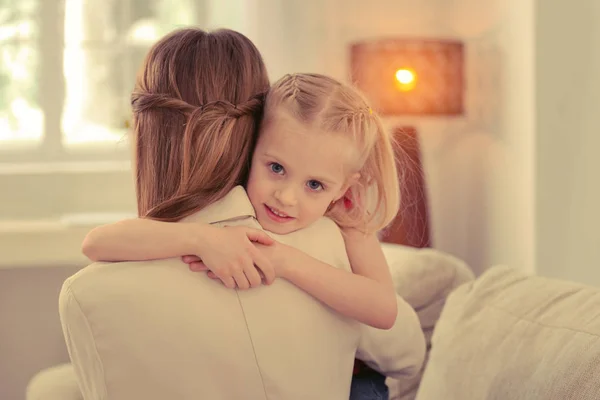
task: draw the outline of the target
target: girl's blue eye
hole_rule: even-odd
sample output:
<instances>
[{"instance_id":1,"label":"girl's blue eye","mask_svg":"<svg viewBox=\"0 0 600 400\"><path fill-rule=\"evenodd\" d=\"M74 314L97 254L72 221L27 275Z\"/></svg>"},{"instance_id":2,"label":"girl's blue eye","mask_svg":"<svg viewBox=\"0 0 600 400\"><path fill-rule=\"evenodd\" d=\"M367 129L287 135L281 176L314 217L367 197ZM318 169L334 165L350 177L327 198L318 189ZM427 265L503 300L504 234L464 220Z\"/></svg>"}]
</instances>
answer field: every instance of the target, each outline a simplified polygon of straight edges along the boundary
<instances>
[{"instance_id":1,"label":"girl's blue eye","mask_svg":"<svg viewBox=\"0 0 600 400\"><path fill-rule=\"evenodd\" d=\"M279 174L283 173L284 169L283 166L278 163L274 163L276 162L270 164L271 171L277 174Z\"/></svg>"},{"instance_id":2,"label":"girl's blue eye","mask_svg":"<svg viewBox=\"0 0 600 400\"><path fill-rule=\"evenodd\" d=\"M313 180L311 180L307 182L307 186L308 186L310 190L317 191L323 190L323 186L319 181Z\"/></svg>"}]
</instances>

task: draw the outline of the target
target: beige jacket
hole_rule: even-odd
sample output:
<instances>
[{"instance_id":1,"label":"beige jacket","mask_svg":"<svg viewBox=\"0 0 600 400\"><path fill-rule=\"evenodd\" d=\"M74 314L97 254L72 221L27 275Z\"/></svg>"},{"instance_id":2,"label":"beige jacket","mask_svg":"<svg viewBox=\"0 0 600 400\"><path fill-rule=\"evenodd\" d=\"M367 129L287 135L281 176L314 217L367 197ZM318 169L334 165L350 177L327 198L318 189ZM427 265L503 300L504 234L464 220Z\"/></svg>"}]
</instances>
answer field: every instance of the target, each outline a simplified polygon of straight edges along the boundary
<instances>
[{"instance_id":1,"label":"beige jacket","mask_svg":"<svg viewBox=\"0 0 600 400\"><path fill-rule=\"evenodd\" d=\"M353 361L357 348L361 358L392 376L417 373L422 364L424 355L424 338L414 311L400 297L396 326L387 332L368 327L340 315L283 279L276 280L273 285L245 291L230 290L202 274L193 273L178 259L154 261L92 264L66 281L60 294L60 316L69 351L85 399L133 400L197 399L226 400L243 399L302 400L311 399L348 400ZM343 239L336 225L324 217L307 229L283 236L273 235L275 239L300 249L322 261L339 268L349 269ZM192 216L186 220L224 225L241 225L258 228L252 207L243 189L239 186L221 201Z\"/></svg>"}]
</instances>

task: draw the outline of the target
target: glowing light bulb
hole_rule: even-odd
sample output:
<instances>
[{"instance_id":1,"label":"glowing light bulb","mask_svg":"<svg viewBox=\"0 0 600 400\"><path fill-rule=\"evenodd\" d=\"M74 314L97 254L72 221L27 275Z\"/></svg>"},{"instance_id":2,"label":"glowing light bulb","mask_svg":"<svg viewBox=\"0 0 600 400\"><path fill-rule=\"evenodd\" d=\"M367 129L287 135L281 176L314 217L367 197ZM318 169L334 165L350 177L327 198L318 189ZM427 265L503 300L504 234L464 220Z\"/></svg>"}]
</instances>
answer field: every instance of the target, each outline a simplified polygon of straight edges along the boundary
<instances>
[{"instance_id":1,"label":"glowing light bulb","mask_svg":"<svg viewBox=\"0 0 600 400\"><path fill-rule=\"evenodd\" d=\"M415 87L417 80L417 76L414 70L407 68L401 68L395 71L395 83L398 90L405 92L411 91Z\"/></svg>"},{"instance_id":2,"label":"glowing light bulb","mask_svg":"<svg viewBox=\"0 0 600 400\"><path fill-rule=\"evenodd\" d=\"M396 78L397 81L402 84L407 85L414 82L415 78L415 76L414 72L408 69L398 69L395 74Z\"/></svg>"}]
</instances>

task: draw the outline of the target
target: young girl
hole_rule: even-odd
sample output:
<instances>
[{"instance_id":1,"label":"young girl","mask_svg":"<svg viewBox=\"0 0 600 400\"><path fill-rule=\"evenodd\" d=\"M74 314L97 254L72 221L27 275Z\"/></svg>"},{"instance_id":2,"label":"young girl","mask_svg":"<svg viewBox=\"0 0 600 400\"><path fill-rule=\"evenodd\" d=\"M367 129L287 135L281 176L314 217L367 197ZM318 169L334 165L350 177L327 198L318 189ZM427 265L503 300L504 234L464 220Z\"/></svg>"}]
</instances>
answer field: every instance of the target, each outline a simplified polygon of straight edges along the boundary
<instances>
[{"instance_id":1,"label":"young girl","mask_svg":"<svg viewBox=\"0 0 600 400\"><path fill-rule=\"evenodd\" d=\"M203 261L186 258L194 270L208 269L228 287L249 288L261 283L261 271L269 284L273 275L286 279L340 313L372 326L387 329L394 324L397 311L396 300L388 267L375 233L392 220L399 208L398 182L391 139L379 119L356 89L325 76L313 74L297 74L286 76L273 85L267 96L264 117L253 157L246 189L258 221L265 230L279 234L286 234L308 226L324 215L333 219L343 231L352 273L322 263L295 249L276 242L254 246L270 261L249 272L238 265L239 255L229 254L230 242L217 232L229 229L193 224L177 224L141 219L129 220L97 228L89 234L84 243L84 253L93 260L116 261L162 258L195 254ZM266 265L274 266L272 273Z\"/></svg>"}]
</instances>

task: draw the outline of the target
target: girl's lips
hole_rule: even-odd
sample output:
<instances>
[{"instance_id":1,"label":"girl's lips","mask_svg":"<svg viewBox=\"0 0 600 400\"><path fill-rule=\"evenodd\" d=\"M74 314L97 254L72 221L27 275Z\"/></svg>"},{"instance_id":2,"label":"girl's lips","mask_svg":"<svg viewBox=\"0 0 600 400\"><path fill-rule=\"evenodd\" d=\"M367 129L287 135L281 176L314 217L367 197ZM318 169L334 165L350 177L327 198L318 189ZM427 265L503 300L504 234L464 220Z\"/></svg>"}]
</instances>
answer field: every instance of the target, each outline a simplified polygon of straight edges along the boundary
<instances>
[{"instance_id":1,"label":"girl's lips","mask_svg":"<svg viewBox=\"0 0 600 400\"><path fill-rule=\"evenodd\" d=\"M277 214L282 214L278 210L276 215L275 212L269 206L265 204L265 208L266 212L270 219L271 219L276 222L281 223L289 222L293 220L294 220L294 218L289 216L283 216L279 215Z\"/></svg>"}]
</instances>

